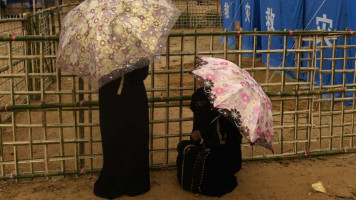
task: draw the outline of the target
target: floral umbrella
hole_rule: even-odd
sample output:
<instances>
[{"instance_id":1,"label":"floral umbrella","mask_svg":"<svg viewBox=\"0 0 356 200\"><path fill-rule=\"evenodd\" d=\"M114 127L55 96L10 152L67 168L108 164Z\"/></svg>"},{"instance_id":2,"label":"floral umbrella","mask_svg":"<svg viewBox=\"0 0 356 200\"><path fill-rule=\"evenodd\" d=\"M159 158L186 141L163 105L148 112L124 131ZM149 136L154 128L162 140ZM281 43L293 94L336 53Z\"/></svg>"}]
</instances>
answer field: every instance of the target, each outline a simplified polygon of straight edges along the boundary
<instances>
[{"instance_id":1,"label":"floral umbrella","mask_svg":"<svg viewBox=\"0 0 356 200\"><path fill-rule=\"evenodd\" d=\"M62 69L69 71L74 72L83 78L88 78L99 84L99 87L135 69L146 66L150 63L149 58L158 57L163 49L169 33L181 13L170 0L86 0L67 14L62 23L58 53L57 62L57 66Z\"/></svg>"},{"instance_id":2,"label":"floral umbrella","mask_svg":"<svg viewBox=\"0 0 356 200\"><path fill-rule=\"evenodd\" d=\"M216 109L225 117L234 123L241 133L252 144L256 144L265 147L273 152L273 119L271 109L271 101L256 81L245 71L232 62L217 58L205 57L197 58L198 64L196 69L192 71L194 77L199 81L203 81L204 83L205 91L212 105Z\"/></svg>"}]
</instances>

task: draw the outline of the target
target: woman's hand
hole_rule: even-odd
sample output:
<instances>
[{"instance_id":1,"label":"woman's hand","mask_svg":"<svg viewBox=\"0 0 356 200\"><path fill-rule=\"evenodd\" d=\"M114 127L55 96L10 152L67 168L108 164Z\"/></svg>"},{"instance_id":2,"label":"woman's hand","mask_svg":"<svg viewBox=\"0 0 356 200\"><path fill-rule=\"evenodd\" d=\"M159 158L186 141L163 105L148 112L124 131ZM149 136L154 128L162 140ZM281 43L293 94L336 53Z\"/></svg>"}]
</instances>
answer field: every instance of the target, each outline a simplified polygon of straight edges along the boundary
<instances>
[{"instance_id":1,"label":"woman's hand","mask_svg":"<svg viewBox=\"0 0 356 200\"><path fill-rule=\"evenodd\" d=\"M191 135L191 137L194 143L195 142L201 142L202 140L201 135L199 130L195 130L197 131L193 131Z\"/></svg>"}]
</instances>

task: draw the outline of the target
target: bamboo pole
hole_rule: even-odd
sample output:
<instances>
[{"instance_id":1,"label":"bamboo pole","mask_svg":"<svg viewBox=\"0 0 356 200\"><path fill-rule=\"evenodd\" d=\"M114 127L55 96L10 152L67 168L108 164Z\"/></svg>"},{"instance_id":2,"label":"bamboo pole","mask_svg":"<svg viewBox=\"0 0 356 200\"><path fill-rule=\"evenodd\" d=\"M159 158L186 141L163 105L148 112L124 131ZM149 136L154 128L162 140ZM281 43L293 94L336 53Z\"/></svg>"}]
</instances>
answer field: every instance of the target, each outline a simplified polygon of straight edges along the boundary
<instances>
[{"instance_id":1,"label":"bamboo pole","mask_svg":"<svg viewBox=\"0 0 356 200\"><path fill-rule=\"evenodd\" d=\"M352 116L352 124L351 133L354 134L355 130L355 113L353 113ZM352 110L355 110L356 98L356 92L354 92L353 95L353 99ZM354 83L356 83L356 61L355 59L354 66L355 66L354 69L355 70L354 73ZM354 137L352 137L350 142L351 144L350 143L351 148L354 148ZM354 88L355 90L356 88L356 84ZM355 56L356 58L356 55Z\"/></svg>"},{"instance_id":2,"label":"bamboo pole","mask_svg":"<svg viewBox=\"0 0 356 200\"><path fill-rule=\"evenodd\" d=\"M234 45L236 50L240 50L239 45L240 38L238 37L240 37L239 34L236 34L235 37L235 43ZM240 23L239 21L235 21L234 23L234 27L236 31L240 31ZM239 62L239 57L237 53L235 56L236 61L235 59L235 63L238 64L238 66L241 66ZM210 42L213 43L213 41Z\"/></svg>"},{"instance_id":3,"label":"bamboo pole","mask_svg":"<svg viewBox=\"0 0 356 200\"><path fill-rule=\"evenodd\" d=\"M356 92L356 89L324 89L322 90L299 91L292 91L276 92L270 91L265 93L270 97L274 97L281 96L279 97L298 96L307 96L325 94L331 93L348 92ZM55 103L47 103L33 104L25 105L27 104L8 105L7 108L8 111L24 110L29 109L42 109L57 108L80 107L80 100L75 102ZM149 102L160 102L173 101L190 100L191 96L171 96L169 97L161 97L155 97L149 98ZM98 106L98 101L85 101L82 105L82 107L94 106ZM0 107L0 112L5 112L5 104ZM21 94L34 94L32 93L27 93L25 92ZM350 98L346 98L346 100L352 99L351 96ZM59 93L62 94L64 93ZM284 99L279 99L282 100Z\"/></svg>"},{"instance_id":4,"label":"bamboo pole","mask_svg":"<svg viewBox=\"0 0 356 200\"><path fill-rule=\"evenodd\" d=\"M36 12L36 0L33 0L32 2L33 10L33 14L37 13Z\"/></svg>"},{"instance_id":5,"label":"bamboo pole","mask_svg":"<svg viewBox=\"0 0 356 200\"><path fill-rule=\"evenodd\" d=\"M155 88L155 65L153 61L151 64L151 72L150 76L151 80L151 88ZM150 139L150 149L151 151L154 147L153 146L153 139L154 125L151 123L149 124L150 128L150 133L149 131ZM153 121L155 118L155 114L154 116L155 111L155 107L154 103L156 103L153 101L151 102L150 103L150 121ZM153 155L151 152L150 154L150 165L152 168L154 161ZM154 98L155 92L154 90L151 90L151 99L153 96Z\"/></svg>"},{"instance_id":6,"label":"bamboo pole","mask_svg":"<svg viewBox=\"0 0 356 200\"><path fill-rule=\"evenodd\" d=\"M292 154L286 155L280 155L280 154L272 156L262 156L251 158L243 158L243 161L248 162L252 162L264 160L289 160L301 158L305 157L303 152L300 152L296 155ZM46 174L42 173L32 174L20 175L16 175L16 178L33 178L50 176L54 176L75 175L80 175L80 171L67 171L69 172L52 173ZM313 157L328 156L335 155L343 153L343 151L326 151L324 152L312 152L307 156L309 157ZM95 170L88 170L87 173L98 173L102 170L98 169L93 169ZM164 167L163 166L162 164L157 164L152 166L153 169L160 168ZM9 180L11 176L6 176L4 177L0 177L0 180ZM173 167L173 168L177 165L174 163L169 163L167 167ZM354 150L349 150L349 152L353 153L356 151ZM170 151L176 151L176 149L170 149Z\"/></svg>"},{"instance_id":7,"label":"bamboo pole","mask_svg":"<svg viewBox=\"0 0 356 200\"><path fill-rule=\"evenodd\" d=\"M59 132L60 144L59 148L60 150L60 154L63 158L64 154L65 156L64 151L64 141L63 128L59 128ZM57 69L56 75L57 85L56 83L57 91L61 91L62 89L62 88L61 70ZM59 124L63 124L63 116L62 107L58 107L58 111L57 109L58 115L58 122ZM65 160L62 160L61 163L61 172L65 172ZM57 101L58 103L62 103L62 97L61 95L57 95Z\"/></svg>"},{"instance_id":8,"label":"bamboo pole","mask_svg":"<svg viewBox=\"0 0 356 200\"><path fill-rule=\"evenodd\" d=\"M4 162L4 150L3 146L4 148L3 139L4 141L3 136L3 128L0 127L0 151L1 149L0 156L0 162ZM4 164L0 164L1 169L0 173L1 171L1 177L4 177L6 172L5 170L5 166ZM0 124L2 120L1 118L2 118L0 114Z\"/></svg>"},{"instance_id":9,"label":"bamboo pole","mask_svg":"<svg viewBox=\"0 0 356 200\"><path fill-rule=\"evenodd\" d=\"M270 77L269 78L269 73L271 69L270 66L270 55L271 54L267 53L267 59L266 74L266 80L265 84L268 85ZM268 48L267 46L268 51L270 50L271 46L271 35L269 35L268 38ZM266 86L265 91L268 91L268 87L267 88ZM273 78L273 75L272 76Z\"/></svg>"},{"instance_id":10,"label":"bamboo pole","mask_svg":"<svg viewBox=\"0 0 356 200\"><path fill-rule=\"evenodd\" d=\"M342 104L341 113L341 123L344 124L345 122L345 108L344 101L342 101L341 104ZM344 132L345 130L343 125L341 128L341 135L340 148L341 150L344 146ZM347 61L347 50L348 49L344 48L344 54L343 67L344 71L346 69ZM343 73L343 79L342 84L344 88L346 84L346 75L347 74ZM346 47L348 42L348 37L346 36L344 36L344 47ZM344 97L345 99L345 93L341 93L343 99Z\"/></svg>"},{"instance_id":11,"label":"bamboo pole","mask_svg":"<svg viewBox=\"0 0 356 200\"><path fill-rule=\"evenodd\" d=\"M16 123L15 112L12 112L11 115L11 124L13 137L13 141L15 141L17 140L16 133L16 129L15 127ZM15 145L13 149L13 154L15 163L14 168L14 172L15 174L19 174L18 165L18 153L17 148ZM10 72L12 75L13 71L12 58L12 54L13 52L11 51L12 47L12 43L11 40L8 44L8 54L10 68ZM13 78L10 78L10 94L11 92L10 102L14 105L15 105L14 90L14 83Z\"/></svg>"},{"instance_id":12,"label":"bamboo pole","mask_svg":"<svg viewBox=\"0 0 356 200\"><path fill-rule=\"evenodd\" d=\"M90 145L89 152L91 156L93 153L93 128L91 127L89 127L89 147ZM92 107L89 107L88 110L88 120L89 124L92 124L93 122L93 116L92 111L93 113ZM90 162L90 168L88 169L93 170L94 161L91 157ZM88 101L92 101L92 94L89 94L88 97ZM88 89L91 90L92 88L91 89L91 85L89 82L88 87ZM84 151L83 153L85 153Z\"/></svg>"},{"instance_id":13,"label":"bamboo pole","mask_svg":"<svg viewBox=\"0 0 356 200\"><path fill-rule=\"evenodd\" d=\"M233 36L237 34L237 31L222 31L218 32L173 32L168 35L171 37L179 37L186 36L184 37L193 36L212 36L210 35L217 36ZM348 31L297 31L293 32L294 37L295 36L315 36L351 36L351 33ZM239 34L242 35L260 36L264 35L269 36L267 35L276 36L287 36L290 34L289 31L243 31L241 30ZM17 36L15 41L30 40L37 40L41 39L48 40L58 40L60 36ZM10 36L0 36L0 41L4 40L7 41L11 41L14 39ZM35 18L39 15L34 15ZM331 48L329 47L322 47L325 48ZM353 47L348 47L351 48L355 48ZM25 19L21 20L24 21Z\"/></svg>"},{"instance_id":14,"label":"bamboo pole","mask_svg":"<svg viewBox=\"0 0 356 200\"><path fill-rule=\"evenodd\" d=\"M210 37L210 50L209 52L211 55L214 49L214 37L212 34ZM184 39L183 41L184 37L183 35L181 38L181 47L183 43L184 46ZM184 48L182 48L180 52L182 54L184 53ZM184 55L179 55L182 57Z\"/></svg>"},{"instance_id":15,"label":"bamboo pole","mask_svg":"<svg viewBox=\"0 0 356 200\"><path fill-rule=\"evenodd\" d=\"M307 123L312 125L307 129L307 136L308 140L306 148L307 152L311 151L310 150L311 141L312 133L312 128L314 125L314 121L312 116L313 110L314 100L315 96L314 95L311 99L311 101L308 101L308 103L309 113L307 119ZM312 68L317 69L316 64L316 59L317 49L316 51L317 43L317 38L318 37L314 36L313 41L313 45L312 64ZM311 82L314 83L315 81L315 76L316 70L310 72L311 74ZM314 90L314 84L311 84L310 87L311 90Z\"/></svg>"},{"instance_id":16,"label":"bamboo pole","mask_svg":"<svg viewBox=\"0 0 356 200\"><path fill-rule=\"evenodd\" d=\"M47 127L47 123L46 110L42 110L42 124L43 136L44 140L47 140L47 134L48 136ZM49 159L48 150L48 145L44 145L45 166L45 173L48 174L49 172L49 162L48 157ZM40 73L43 73L44 71L44 61L43 54L44 56L43 46L44 46L43 42L44 41L40 42L40 55L42 55L39 65L40 69ZM40 88L41 94L40 99L41 97L41 103L45 103L45 95L44 93L45 89L44 82L44 78L40 78Z\"/></svg>"},{"instance_id":17,"label":"bamboo pole","mask_svg":"<svg viewBox=\"0 0 356 200\"><path fill-rule=\"evenodd\" d=\"M239 50L241 51L243 48L243 37L241 36L239 36ZM242 54L238 54L238 63L241 68L242 65ZM240 31L244 30L242 29L244 28L240 27Z\"/></svg>"},{"instance_id":18,"label":"bamboo pole","mask_svg":"<svg viewBox=\"0 0 356 200\"><path fill-rule=\"evenodd\" d=\"M320 54L320 59L321 57L320 64L320 69L319 78L320 76L319 90L322 90L323 88L322 84L323 82L323 67L324 61L323 63L324 54L324 50L322 47ZM319 124L321 127L322 121L322 114L321 116L322 108L322 104L323 103L319 102ZM321 140L322 134L322 130L320 127L319 131L319 135L320 139L319 144L319 149L323 148L322 147L322 138ZM323 47L324 45L324 36L322 36L321 39L321 45L319 46ZM322 97L322 95L319 96Z\"/></svg>"},{"instance_id":19,"label":"bamboo pole","mask_svg":"<svg viewBox=\"0 0 356 200\"><path fill-rule=\"evenodd\" d=\"M31 143L34 145L40 145L38 146L58 144L61 142L57 140L35 140ZM30 142L28 141L19 141L15 142L4 142L3 145L6 146L26 146L30 144ZM66 144L81 143L85 144L90 143L90 140L84 140L68 139L63 141ZM162 134L158 134L153 137L153 139L170 138L175 137L179 137L179 134L167 134L169 135ZM305 143L309 141L306 139L301 139L297 140L291 139L293 140L285 140L284 142L285 144L294 143ZM75 157L71 156L55 156L53 157L49 157L49 161L53 161L54 158L58 160L68 160L66 159L61 159L59 158L63 158L72 157L70 158L75 159ZM20 161L28 161L28 163L33 163L32 159L19 159L18 162L19 164L24 163ZM322 136L323 139L336 138L340 138L340 136L336 135L332 136ZM356 134L344 134L345 138L349 137L353 137L356 136ZM317 137L316 138L312 138L311 141L316 142L316 141L321 138ZM249 143L245 142L247 143L242 143L243 146L249 146ZM191 134L189 133L183 133L183 136L188 136ZM0 164L7 164L9 161L4 161L5 162L0 162ZM93 140L93 142L101 142L101 140ZM300 127L305 129L308 127L306 126L300 126ZM83 154L80 158L83 158L87 155ZM91 155L100 155L98 154L88 154ZM43 158L39 158L44 161L45 159ZM280 144L280 142L276 142L276 144ZM277 127L280 128L286 128L284 127ZM11 161L9 162L14 162L16 161Z\"/></svg>"},{"instance_id":20,"label":"bamboo pole","mask_svg":"<svg viewBox=\"0 0 356 200\"><path fill-rule=\"evenodd\" d=\"M297 140L298 138L298 128L299 116L297 112L298 112L299 108L299 95L297 95L295 99L295 116L294 114L295 119L294 122L295 120L294 127L295 125L294 132L294 139ZM300 57L301 57L300 53L296 53L296 59L295 57L296 63L295 65L297 69L296 74L296 80L299 84L300 76L299 78L300 68ZM302 36L297 36L298 39L295 42L296 49L299 49L301 46ZM294 148L294 153L296 154L298 150L298 146L297 143L295 143ZM296 91L299 91L299 85L296 85L295 88Z\"/></svg>"},{"instance_id":21,"label":"bamboo pole","mask_svg":"<svg viewBox=\"0 0 356 200\"><path fill-rule=\"evenodd\" d=\"M223 57L226 61L227 59L228 45L228 36L224 36L224 51L223 49L224 55ZM228 32L228 29L225 29L225 32Z\"/></svg>"},{"instance_id":22,"label":"bamboo pole","mask_svg":"<svg viewBox=\"0 0 356 200\"><path fill-rule=\"evenodd\" d=\"M170 51L170 37L168 37L166 47L166 69L169 70L170 68L170 59L169 55ZM169 107L166 107L165 112L165 120L166 118L165 127L165 135L168 135L169 133L169 118L170 120L169 111L170 111ZM169 145L169 140L170 139L166 138L166 148L164 164L165 166L169 161L169 151L168 153ZM166 76L166 90L165 92L166 96L170 96L170 76L168 73ZM195 38L195 48L197 48L197 38ZM166 104L170 103L167 100Z\"/></svg>"},{"instance_id":23,"label":"bamboo pole","mask_svg":"<svg viewBox=\"0 0 356 200\"><path fill-rule=\"evenodd\" d=\"M331 85L334 85L335 75L335 61L332 61L332 66L331 81ZM329 129L330 136L333 136L334 132L333 122L334 118L334 117L332 114L330 117L330 131ZM334 111L334 104L335 102L334 93L331 93L331 101L330 110L333 111ZM336 45L337 41L336 39L333 43L332 58L335 58L336 56ZM329 149L332 150L333 148L333 140L334 139L330 138L329 143Z\"/></svg>"},{"instance_id":24,"label":"bamboo pole","mask_svg":"<svg viewBox=\"0 0 356 200\"><path fill-rule=\"evenodd\" d=\"M184 61L183 56L180 56L180 82L179 80L180 86L179 84L180 88L182 88L183 88L183 71ZM179 118L182 118L183 116L183 100L180 100L179 105ZM179 125L179 144L182 140L182 131L183 125L182 127L182 123L180 120ZM184 37L185 36L181 37L181 47L180 51L183 52L184 50ZM180 96L183 96L183 90L181 89L180 91ZM213 38L212 36L211 39L211 43L212 45ZM211 45L211 49L212 51L212 47Z\"/></svg>"},{"instance_id":25,"label":"bamboo pole","mask_svg":"<svg viewBox=\"0 0 356 200\"><path fill-rule=\"evenodd\" d=\"M198 57L198 38L197 36L199 35L195 35L194 38L194 68L197 64L196 58ZM197 84L196 80L194 78L194 91L196 90ZM197 34L197 30L195 30L195 34ZM200 53L199 55L201 55Z\"/></svg>"},{"instance_id":26,"label":"bamboo pole","mask_svg":"<svg viewBox=\"0 0 356 200\"><path fill-rule=\"evenodd\" d=\"M287 61L286 62L287 57L287 53L286 49L288 48L288 37L286 36L284 36L284 44L283 48L284 50L282 64L282 68L285 69ZM280 104L280 126L283 126L284 124L284 101L281 101ZM284 133L283 135L284 130L282 128L280 131L280 143L281 141L280 149L280 153L283 154L283 147ZM285 89L285 71L282 71L282 78L281 82L282 82L280 91L284 91Z\"/></svg>"},{"instance_id":27,"label":"bamboo pole","mask_svg":"<svg viewBox=\"0 0 356 200\"><path fill-rule=\"evenodd\" d=\"M31 66L32 62L31 60L25 60L25 72L26 76L25 79L27 87L26 86L26 91L30 91L33 90L32 85L32 79L30 79L28 75L31 70ZM33 153L33 143L32 145L33 137L33 133L31 128L28 129L29 141L29 156L31 160L34 158ZM30 55L31 53L31 43L27 41L24 46L25 46L24 56L25 55ZM31 30L29 27L31 27L31 19L30 21L28 16L26 19L27 29L24 34L25 35L31 34L32 31ZM30 110L27 110L27 113L28 123L32 124L32 119L31 112ZM29 167L30 169L30 173L33 174L34 172L34 167L33 163L30 163ZM26 104L29 105L31 100L31 96L29 94L26 96L27 100Z\"/></svg>"},{"instance_id":28,"label":"bamboo pole","mask_svg":"<svg viewBox=\"0 0 356 200\"><path fill-rule=\"evenodd\" d=\"M84 110L80 110L79 113L79 123L84 123L85 120L84 115ZM81 155L85 153L85 146L83 144L79 144L79 154ZM84 127L79 127L79 138L82 139L84 138ZM84 83L83 79L79 78L79 84L78 88L79 90L83 90L84 88ZM79 168L82 169L85 167L85 160L81 159L80 161L79 159ZM79 100L82 101L84 100L84 94L80 93L79 96Z\"/></svg>"},{"instance_id":29,"label":"bamboo pole","mask_svg":"<svg viewBox=\"0 0 356 200\"><path fill-rule=\"evenodd\" d=\"M75 171L79 171L78 170L82 168L80 168L79 149L78 143L76 143L74 147L75 165ZM73 109L72 114L74 122L74 126L73 127L74 131L74 135L75 139L79 140L78 133L78 129L77 114L77 110ZM76 77L73 76L72 81L72 101L75 102L77 101L77 92L76 85ZM80 102L79 105L80 107Z\"/></svg>"},{"instance_id":30,"label":"bamboo pole","mask_svg":"<svg viewBox=\"0 0 356 200\"><path fill-rule=\"evenodd\" d=\"M252 63L252 77L255 78L255 72L254 70L256 66L255 60L256 60L257 44L257 37L258 36L254 35L253 40L253 46L254 44L253 48ZM257 31L257 28L255 28L254 31Z\"/></svg>"}]
</instances>

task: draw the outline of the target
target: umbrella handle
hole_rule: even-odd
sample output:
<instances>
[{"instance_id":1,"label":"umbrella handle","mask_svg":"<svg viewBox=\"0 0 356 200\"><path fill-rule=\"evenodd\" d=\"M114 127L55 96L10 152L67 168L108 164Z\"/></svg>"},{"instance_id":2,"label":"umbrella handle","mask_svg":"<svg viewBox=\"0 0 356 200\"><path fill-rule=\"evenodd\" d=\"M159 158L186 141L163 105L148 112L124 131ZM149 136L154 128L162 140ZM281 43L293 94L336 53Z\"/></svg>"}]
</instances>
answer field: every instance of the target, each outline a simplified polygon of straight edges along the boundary
<instances>
[{"instance_id":1,"label":"umbrella handle","mask_svg":"<svg viewBox=\"0 0 356 200\"><path fill-rule=\"evenodd\" d=\"M121 95L122 90L123 88L124 80L124 76L122 76L120 82L120 83L117 94L120 95Z\"/></svg>"},{"instance_id":2,"label":"umbrella handle","mask_svg":"<svg viewBox=\"0 0 356 200\"><path fill-rule=\"evenodd\" d=\"M226 136L225 134L223 139L223 135L221 133L220 128L219 119L217 119L217 130L220 144L223 145L225 144Z\"/></svg>"}]
</instances>

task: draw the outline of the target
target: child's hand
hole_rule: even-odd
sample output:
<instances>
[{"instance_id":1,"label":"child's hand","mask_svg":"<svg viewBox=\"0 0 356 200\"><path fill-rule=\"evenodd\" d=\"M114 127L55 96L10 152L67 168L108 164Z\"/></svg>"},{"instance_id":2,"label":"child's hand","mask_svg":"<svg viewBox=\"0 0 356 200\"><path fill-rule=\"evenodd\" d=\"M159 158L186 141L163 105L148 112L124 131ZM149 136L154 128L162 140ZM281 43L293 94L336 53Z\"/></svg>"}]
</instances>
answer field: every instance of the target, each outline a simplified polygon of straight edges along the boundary
<instances>
[{"instance_id":1,"label":"child's hand","mask_svg":"<svg viewBox=\"0 0 356 200\"><path fill-rule=\"evenodd\" d=\"M201 140L201 135L199 130L195 130L197 131L192 132L191 136L193 141L196 142L200 142Z\"/></svg>"}]
</instances>

